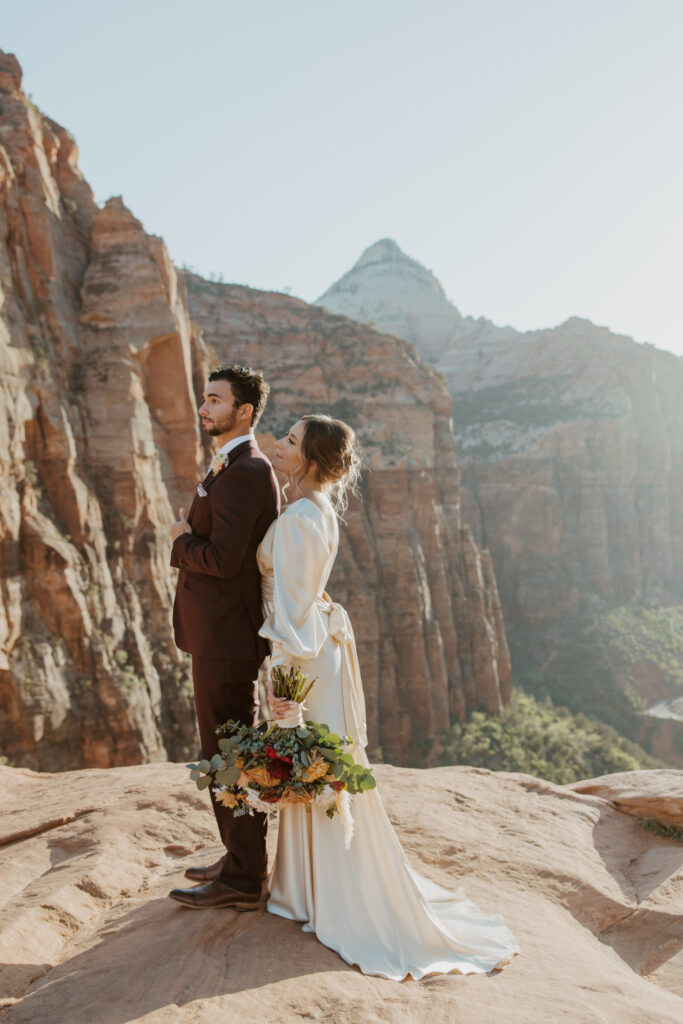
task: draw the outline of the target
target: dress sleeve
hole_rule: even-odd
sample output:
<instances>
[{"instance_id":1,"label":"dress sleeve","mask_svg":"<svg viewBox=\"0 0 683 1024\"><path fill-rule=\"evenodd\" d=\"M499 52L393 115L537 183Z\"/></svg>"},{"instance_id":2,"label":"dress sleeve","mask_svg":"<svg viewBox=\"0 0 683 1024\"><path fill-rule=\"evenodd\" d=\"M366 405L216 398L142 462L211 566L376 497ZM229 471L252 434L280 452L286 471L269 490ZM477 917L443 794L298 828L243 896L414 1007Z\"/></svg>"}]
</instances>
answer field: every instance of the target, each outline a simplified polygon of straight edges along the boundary
<instances>
[{"instance_id":1,"label":"dress sleeve","mask_svg":"<svg viewBox=\"0 0 683 1024\"><path fill-rule=\"evenodd\" d=\"M260 635L270 640L272 646L271 665L296 665L317 656L328 633L324 616L316 602L323 589L325 571L329 557L329 548L322 529L305 510L293 510L277 521L273 541L273 566L274 580L273 611L269 614L260 630Z\"/></svg>"}]
</instances>

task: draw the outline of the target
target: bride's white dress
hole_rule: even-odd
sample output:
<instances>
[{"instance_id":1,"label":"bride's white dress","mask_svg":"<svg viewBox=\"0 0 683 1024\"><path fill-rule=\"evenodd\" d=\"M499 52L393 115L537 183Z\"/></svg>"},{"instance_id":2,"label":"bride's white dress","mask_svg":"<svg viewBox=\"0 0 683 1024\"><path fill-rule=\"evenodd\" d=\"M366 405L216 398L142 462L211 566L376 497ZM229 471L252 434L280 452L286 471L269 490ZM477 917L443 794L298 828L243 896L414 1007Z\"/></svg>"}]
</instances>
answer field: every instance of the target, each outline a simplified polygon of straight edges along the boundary
<instances>
[{"instance_id":1,"label":"bride's white dress","mask_svg":"<svg viewBox=\"0 0 683 1024\"><path fill-rule=\"evenodd\" d=\"M459 891L451 894L411 870L376 789L351 798L355 832L349 849L345 849L343 825L338 815L331 821L322 809L292 806L281 809L276 859L270 876L269 912L296 921L364 973L399 980L409 975L416 979L432 973L482 973L503 967L520 949L501 916L483 913ZM331 505L303 498L291 504L271 526L259 547L258 558L262 579L265 621L260 633L272 642L271 664L300 665L307 677L318 679L306 700L306 718L325 723L338 734L352 736L358 743L349 751L357 762L367 764L364 699L351 624L344 609L330 600L324 591L338 550L338 525Z\"/></svg>"}]
</instances>

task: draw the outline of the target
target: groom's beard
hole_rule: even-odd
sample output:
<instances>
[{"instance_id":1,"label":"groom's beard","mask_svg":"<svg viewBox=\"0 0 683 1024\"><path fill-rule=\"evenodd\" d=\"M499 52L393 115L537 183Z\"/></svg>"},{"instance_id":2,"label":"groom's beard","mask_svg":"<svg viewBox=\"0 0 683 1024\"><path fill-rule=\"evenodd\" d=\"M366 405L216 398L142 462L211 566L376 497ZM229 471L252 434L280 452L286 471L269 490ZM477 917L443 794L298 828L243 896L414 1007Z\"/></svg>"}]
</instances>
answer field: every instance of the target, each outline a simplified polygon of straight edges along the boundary
<instances>
[{"instance_id":1,"label":"groom's beard","mask_svg":"<svg viewBox=\"0 0 683 1024\"><path fill-rule=\"evenodd\" d=\"M233 407L232 412L220 419L202 419L202 427L205 433L210 436L217 436L230 431L234 429L236 422L237 407Z\"/></svg>"}]
</instances>

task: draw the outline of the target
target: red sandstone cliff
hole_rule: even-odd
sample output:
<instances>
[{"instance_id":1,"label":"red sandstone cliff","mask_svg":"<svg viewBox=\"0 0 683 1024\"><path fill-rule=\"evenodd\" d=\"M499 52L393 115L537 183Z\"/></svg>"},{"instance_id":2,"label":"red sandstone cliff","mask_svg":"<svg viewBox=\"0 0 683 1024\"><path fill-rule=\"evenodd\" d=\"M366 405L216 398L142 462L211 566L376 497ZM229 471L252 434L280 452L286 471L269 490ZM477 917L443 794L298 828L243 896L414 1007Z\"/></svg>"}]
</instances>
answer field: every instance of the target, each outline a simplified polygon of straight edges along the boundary
<instances>
[{"instance_id":1,"label":"red sandstone cliff","mask_svg":"<svg viewBox=\"0 0 683 1024\"><path fill-rule=\"evenodd\" d=\"M0 753L23 765L44 769L122 764L194 753L195 739L188 665L173 644L170 617L175 574L168 568L169 528L178 504L189 501L204 460L195 403L210 358L200 332L189 318L185 290L160 239L148 236L119 198L99 209L78 169L76 144L68 132L39 112L22 94L20 68L12 56L0 55L0 357L3 369L0 402L3 468L0 509ZM459 518L459 487L447 392L409 346L287 298L190 279L193 315L219 357L263 364L274 387L266 425L275 430L313 404L343 414L360 428L370 465L362 504L353 506L333 584L336 598L347 601L357 632L367 694L372 747L402 761L426 749L426 739L474 706L496 709L509 697L509 662L493 571Z\"/></svg>"},{"instance_id":2,"label":"red sandstone cliff","mask_svg":"<svg viewBox=\"0 0 683 1024\"><path fill-rule=\"evenodd\" d=\"M169 614L174 582L167 568L170 510L195 482L199 445L192 374L201 358L178 283L161 240L149 237L119 199L99 209L78 169L76 145L69 133L40 113L20 92L21 72L13 56L0 59L2 119L0 197L0 350L3 367L1 411L3 482L0 498L0 668L2 672L0 748L11 760L43 768L130 763L185 751L194 741L187 667L173 645Z\"/></svg>"}]
</instances>

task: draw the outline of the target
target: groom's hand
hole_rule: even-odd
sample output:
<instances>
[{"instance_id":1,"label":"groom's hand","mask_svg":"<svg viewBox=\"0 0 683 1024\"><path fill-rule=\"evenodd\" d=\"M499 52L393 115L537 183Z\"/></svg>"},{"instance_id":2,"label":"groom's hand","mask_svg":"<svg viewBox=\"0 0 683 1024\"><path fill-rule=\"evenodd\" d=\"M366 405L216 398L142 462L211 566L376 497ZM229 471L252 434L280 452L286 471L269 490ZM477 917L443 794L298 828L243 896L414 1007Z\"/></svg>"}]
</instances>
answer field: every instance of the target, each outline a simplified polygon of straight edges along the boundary
<instances>
[{"instance_id":1,"label":"groom's hand","mask_svg":"<svg viewBox=\"0 0 683 1024\"><path fill-rule=\"evenodd\" d=\"M180 517L178 522L173 523L171 527L171 536L173 541L182 534L187 533L193 533L192 529L187 519L186 510L180 507L179 512Z\"/></svg>"}]
</instances>

